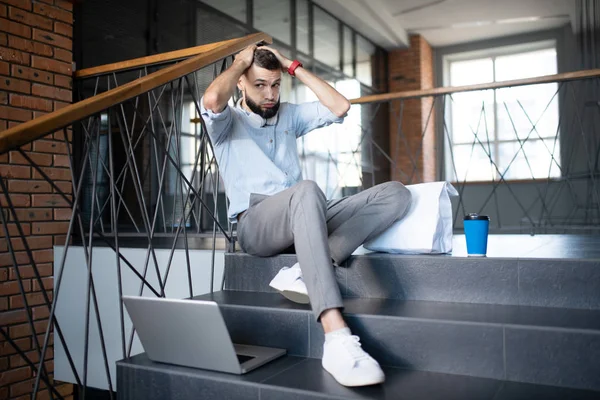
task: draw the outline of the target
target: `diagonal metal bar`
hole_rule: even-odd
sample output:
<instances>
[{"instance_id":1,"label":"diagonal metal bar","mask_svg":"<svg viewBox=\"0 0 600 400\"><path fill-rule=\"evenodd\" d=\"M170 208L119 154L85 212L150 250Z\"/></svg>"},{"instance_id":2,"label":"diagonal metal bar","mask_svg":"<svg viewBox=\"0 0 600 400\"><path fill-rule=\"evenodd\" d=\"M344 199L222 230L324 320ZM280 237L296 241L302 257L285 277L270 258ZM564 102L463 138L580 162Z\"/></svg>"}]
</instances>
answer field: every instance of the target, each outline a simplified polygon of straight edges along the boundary
<instances>
[{"instance_id":1,"label":"diagonal metal bar","mask_svg":"<svg viewBox=\"0 0 600 400\"><path fill-rule=\"evenodd\" d=\"M119 314L122 348L122 356L124 359L126 355L125 328L123 295L122 272L120 258L118 257L119 251L119 235L117 210L115 201L114 180L113 140L112 134L111 116L109 112L108 119L108 137L109 159L109 163L110 171L109 175L111 196L111 217L112 231L114 235L115 251L117 270L117 279L119 302Z\"/></svg>"},{"instance_id":2,"label":"diagonal metal bar","mask_svg":"<svg viewBox=\"0 0 600 400\"><path fill-rule=\"evenodd\" d=\"M506 110L514 132L516 138L519 144L519 148L517 151L517 155L520 151L523 154L536 190L538 194L538 197L541 202L542 206L542 210L547 213L549 212L540 189L536 182L535 173L534 175L533 169L525 151L524 148L525 141L521 141L519 137L517 129L511 114L505 101L504 106ZM535 123L532 128L535 129ZM530 118L527 116L528 120Z\"/></svg>"},{"instance_id":3,"label":"diagonal metal bar","mask_svg":"<svg viewBox=\"0 0 600 400\"><path fill-rule=\"evenodd\" d=\"M157 148L160 144L159 142L155 140L156 134L152 138L152 145L154 153L154 157L156 172L161 171L159 179L159 183L157 197L157 202L154 214L152 226L152 231L154 232L159 209L161 210L162 222L163 231L166 233L166 225L167 223L164 208L164 203L162 197L163 184L166 164L166 160L163 161L162 172L159 166L159 160ZM155 133L155 124L153 115L154 113L154 107L152 106L151 93L148 91L147 96L148 105L151 110L150 115L150 129ZM168 139L167 147L169 146L170 136ZM145 66L145 71L147 75L147 69ZM158 101L156 101L156 105L158 105ZM137 105L135 105L136 111L137 109ZM166 86L162 87L166 89Z\"/></svg>"},{"instance_id":4,"label":"diagonal metal bar","mask_svg":"<svg viewBox=\"0 0 600 400\"><path fill-rule=\"evenodd\" d=\"M468 175L474 150L476 143L476 138L477 134L475 132L478 132L483 117L485 121L485 101L483 101L478 120L476 130L474 131L469 123L469 127L473 134L474 138L471 147L471 151L469 157L469 161L467 164L467 170L465 171L464 178L462 184L459 188L459 198L462 203L464 196L464 192L467 186L466 183L468 179ZM450 107L454 104L454 100L452 96L453 95L449 95L451 102L449 105ZM453 142L450 138L448 135L451 152L453 148ZM455 226L458 218L458 213L456 213L454 219L453 226ZM457 181L461 181L457 171L455 168L455 173ZM453 152L451 153L453 162L454 162L454 157ZM465 213L464 206L464 201L463 204L463 214Z\"/></svg>"},{"instance_id":5,"label":"diagonal metal bar","mask_svg":"<svg viewBox=\"0 0 600 400\"><path fill-rule=\"evenodd\" d=\"M174 237L172 246L168 261L167 262L167 268L165 274L164 279L165 285L168 280L168 278L176 245L181 229L181 227L186 218L185 210L180 218L177 230ZM135 334L135 326L131 332L129 343L128 357L130 355L133 343L133 339ZM196 161L194 171L192 177L192 182L194 181L197 169L198 161L199 155L200 157L200 152L198 152L196 157ZM198 197L194 197L190 209L190 215L193 208L195 202ZM190 185L186 197L186 203L188 200L190 195L191 189ZM146 260L144 275L145 276L148 263L149 252ZM143 287L141 287L139 295L142 296Z\"/></svg>"},{"instance_id":6,"label":"diagonal metal bar","mask_svg":"<svg viewBox=\"0 0 600 400\"><path fill-rule=\"evenodd\" d=\"M167 265L167 269L165 273L165 282L167 281L171 266L171 261L174 254L175 246L180 232L182 227L185 223L184 222L189 216L186 216L185 208L178 225L173 244ZM196 177L198 169L198 164L201 154L202 156L204 152L198 151L196 157L192 174L191 181L188 185L188 189L186 194L185 203L188 203L192 192L193 187L193 183ZM203 201L197 196L195 196L192 203L190 207L190 216L193 208L194 210L193 203L197 200ZM191 269L188 269L188 277L191 278L191 273ZM191 279L190 280L190 286L191 284ZM188 251L186 248L186 252Z\"/></svg>"},{"instance_id":7,"label":"diagonal metal bar","mask_svg":"<svg viewBox=\"0 0 600 400\"><path fill-rule=\"evenodd\" d=\"M174 97L174 93L175 91L174 86L174 82L170 83L171 88L170 92L171 96L170 107L173 117L171 121L170 128L171 132L175 134L175 140L171 144L176 154L179 143L179 139L177 135L176 124L176 117L174 112L175 104L177 101ZM175 221L176 203L177 199L176 195L180 181L179 179L175 179L175 188L173 198L173 205L172 210L171 221ZM178 159L176 159L177 169L180 164ZM171 152L172 148L167 148L168 151ZM175 228L171 225L171 231Z\"/></svg>"},{"instance_id":8,"label":"diagonal metal bar","mask_svg":"<svg viewBox=\"0 0 600 400\"><path fill-rule=\"evenodd\" d=\"M355 157L355 155L361 152L362 145L365 139L369 133L369 127L371 127L373 122L376 117L378 112L380 109L381 103L377 103L375 110L369 121L367 123L367 128L360 126L361 130L361 137L358 144L356 148L353 152L353 160L355 163L356 168L360 171L363 171L359 167L358 162ZM339 179L337 184L333 191L334 194L339 188L347 171L347 168L343 176ZM384 152L382 152L383 156L395 167L396 163ZM306 157L304 151L305 147L303 143L303 148L304 160ZM360 180L362 185L363 181L361 176Z\"/></svg>"},{"instance_id":9,"label":"diagonal metal bar","mask_svg":"<svg viewBox=\"0 0 600 400\"><path fill-rule=\"evenodd\" d=\"M191 270L187 229L187 218L182 221L183 228L185 251L186 263L190 298L193 297L192 275ZM183 125L183 110L184 88L184 83L183 78L179 80L180 91L179 108L179 114L175 113L174 123L176 121ZM176 123L177 147L176 145L177 156L181 165L182 164L181 147L181 127ZM180 194L182 205L182 213L185 214L185 209L189 196L186 196L185 202L183 199L183 182L179 179L181 189ZM195 175L195 167L193 173ZM215 215L217 213L215 208ZM193 184L193 179L191 183Z\"/></svg>"},{"instance_id":10,"label":"diagonal metal bar","mask_svg":"<svg viewBox=\"0 0 600 400\"><path fill-rule=\"evenodd\" d=\"M480 146L488 157L492 160L491 162L494 167L496 171L500 176L500 182L504 182L507 188L517 203L517 204L521 209L529 220L532 226L536 226L534 222L528 214L525 208L519 199L514 192L511 186L504 177L504 174L501 173L497 165L493 160L491 154L487 153L485 146L481 141L475 131L473 131L473 128L469 126L470 130L471 130L475 140ZM484 208L485 204L481 208L479 212ZM488 196L488 199L492 196Z\"/></svg>"},{"instance_id":11,"label":"diagonal metal bar","mask_svg":"<svg viewBox=\"0 0 600 400\"><path fill-rule=\"evenodd\" d=\"M154 121L152 120L151 130L155 135L151 136L153 145L154 155L157 171L160 171L159 181L158 184L157 203L154 212L151 229L152 235L154 235L157 219L159 215L159 210L163 211L162 212L163 229L166 234L166 228L167 222L164 209L164 203L163 199L165 176L167 163L166 156L162 162L162 167L159 168L158 159L159 159L157 149L162 144L157 139L158 135L156 133L154 126ZM172 132L167 132L167 142L166 147L170 149L172 136ZM148 97L149 105L151 101L150 97Z\"/></svg>"},{"instance_id":12,"label":"diagonal metal bar","mask_svg":"<svg viewBox=\"0 0 600 400\"><path fill-rule=\"evenodd\" d=\"M152 239L154 235L155 231L155 225L158 209L158 204L154 213L152 225L149 232L150 237L147 252L146 260L145 260L143 276L146 277L147 273L150 253L153 253ZM163 184L164 174L166 170L165 166L166 162L163 162L163 170L162 170L160 183L158 197L159 195L159 203L162 196L163 190ZM129 349L128 354L130 354L131 349L135 332L133 329L130 336L129 345ZM172 130L168 130L168 135L167 148L169 148L171 141L172 134ZM154 135L153 137L155 145L154 148L158 147L160 145L157 139ZM141 285L139 291L139 295L141 296L143 292L143 285ZM150 108L152 107L150 97L148 99ZM164 127L164 120L162 120L162 115L160 115L161 120ZM151 129L154 133L154 127L152 124ZM166 286L166 281L164 283ZM164 213L163 216L164 219Z\"/></svg>"},{"instance_id":13,"label":"diagonal metal bar","mask_svg":"<svg viewBox=\"0 0 600 400\"><path fill-rule=\"evenodd\" d=\"M51 308L50 307L49 323L45 333L43 347L38 366L38 371L41 366L46 354L49 342L50 330L52 323L55 319L56 306L58 301L64 273L67 253L70 245L70 240L66 240L61 260ZM69 147L67 142L67 149L70 168L72 176L72 185L75 189L75 197L76 201L74 203L61 192L63 197L71 207L73 211L67 231L66 237L71 238L72 231L79 202L77 200L80 194L82 187L83 179L79 179L79 184L75 183L74 174ZM87 162L86 158L89 157L89 150L86 148L83 160L83 166L81 172L82 178L86 172ZM72 365L74 375L75 375L78 385L83 385L81 380L74 365ZM33 392L37 393L39 388L40 376L37 376L34 385ZM67 141L66 130L65 131L65 141Z\"/></svg>"},{"instance_id":14,"label":"diagonal metal bar","mask_svg":"<svg viewBox=\"0 0 600 400\"><path fill-rule=\"evenodd\" d=\"M444 116L443 121L443 125L442 129L444 137L447 142L453 174L457 183L460 183L458 176L454 154L453 147L453 141L450 135L447 123L447 120ZM463 196L459 194L464 193L465 185L463 184L462 186L458 185L459 199L456 209L454 212L455 217L453 221L453 227L455 227L458 216L458 212L459 208L462 208L462 215L466 214L465 206L463 200ZM446 97L450 95L443 95L441 108L445 116L446 113Z\"/></svg>"},{"instance_id":15,"label":"diagonal metal bar","mask_svg":"<svg viewBox=\"0 0 600 400\"><path fill-rule=\"evenodd\" d=\"M452 168L453 173L457 183L460 183L458 176L454 154L453 147L453 143L447 124L446 118L443 118L443 132L446 140L447 140L450 157ZM453 222L453 227L455 227L457 219L459 214L457 209L462 208L462 215L466 215L466 211L463 199L462 193L464 193L465 185L463 185L458 187L459 199L456 210L454 212L455 216ZM443 98L442 109L445 110L446 100L445 100L448 95L444 95Z\"/></svg>"},{"instance_id":16,"label":"diagonal metal bar","mask_svg":"<svg viewBox=\"0 0 600 400\"><path fill-rule=\"evenodd\" d=\"M227 241L231 240L227 233L218 221L217 222L215 217L200 197L200 203L206 210L214 221L216 221L217 225L225 237ZM191 91L191 93L197 113L201 115L201 110L199 106L200 102L199 98L194 94L194 91ZM210 141L206 141L211 148L213 154L215 154L214 150L211 145ZM187 185L191 185L184 176L183 178ZM198 196L198 192L194 190L194 195ZM172 158L169 156L170 161L173 162ZM186 75L186 79L188 79L187 77Z\"/></svg>"},{"instance_id":17,"label":"diagonal metal bar","mask_svg":"<svg viewBox=\"0 0 600 400\"><path fill-rule=\"evenodd\" d=\"M584 130L581 116L575 107L575 117L578 123L581 139L584 144L585 153L587 158L587 162L592 186L593 196L596 202L597 207L600 209L600 195L598 194L598 190L596 186L596 178L594 169L593 164L590 153L590 149L585 145L585 139L586 135ZM573 87L570 85L572 97L574 102L576 101L575 93Z\"/></svg>"},{"instance_id":18,"label":"diagonal metal bar","mask_svg":"<svg viewBox=\"0 0 600 400\"><path fill-rule=\"evenodd\" d=\"M8 343L19 355L27 364L31 369L33 371L37 371L36 366L27 355L12 339L7 333L3 327L0 327L0 333ZM55 394L59 399L64 400L64 397L58 392L54 386L50 381L47 375L43 374L38 374L47 386L50 393L51 399ZM33 392L34 400L37 392Z\"/></svg>"},{"instance_id":19,"label":"diagonal metal bar","mask_svg":"<svg viewBox=\"0 0 600 400\"><path fill-rule=\"evenodd\" d=\"M487 115L484 107L484 112L483 121L485 129L487 143L488 145L488 153L492 155L491 143L488 124L487 123ZM496 191L493 191L494 198L495 202L496 207L497 223L498 230L502 228L502 219L501 219L497 193ZM495 176L491 162L490 163L490 170L492 177L492 182L495 182ZM494 118L497 122L497 109L498 108L494 107ZM496 92L494 89L494 104L496 104ZM494 134L497 139L498 134L495 130Z\"/></svg>"},{"instance_id":20,"label":"diagonal metal bar","mask_svg":"<svg viewBox=\"0 0 600 400\"><path fill-rule=\"evenodd\" d=\"M215 267L216 245L216 234L217 232L216 227L216 223L213 223L213 234L212 241L213 239L212 257L211 264L210 287L210 294L214 293L214 283ZM217 176L215 180L215 189L213 193L214 207L214 214L217 215L217 207L219 188L219 171L220 170L216 169ZM211 173L211 178L213 175Z\"/></svg>"},{"instance_id":21,"label":"diagonal metal bar","mask_svg":"<svg viewBox=\"0 0 600 400\"><path fill-rule=\"evenodd\" d=\"M133 266L113 245L103 234L95 230L94 233L96 235L110 248L118 255L120 260L124 262L128 267L140 280L142 284L146 286L159 298L159 294L149 282ZM65 141L67 148L67 154L69 161L69 166L71 173L72 177L75 177L74 170L71 160L72 158L68 144L65 134ZM78 203L77 199L78 195L76 197L73 202L68 198L57 188L61 193L63 198L73 209ZM79 191L79 184L72 183L75 188L76 185ZM86 157L89 152L89 148L86 147ZM85 171L82 171L81 176L83 177ZM83 182L83 179L80 179L80 182ZM86 164L84 164L85 169ZM84 238L84 235L81 236ZM70 237L69 235L66 237ZM85 163L85 156L84 161Z\"/></svg>"},{"instance_id":22,"label":"diagonal metal bar","mask_svg":"<svg viewBox=\"0 0 600 400\"><path fill-rule=\"evenodd\" d=\"M89 242L87 250L85 247L85 241L83 241L84 253L88 270L87 279L87 288L85 305L86 313L85 319L84 354L83 374L82 399L85 399L87 386L89 354L90 310L90 299L93 304L100 338L101 349L109 388L109 397L112 399L113 388L107 354L103 331L94 283L92 270L93 264L93 232L94 228L93 221L94 210L92 206L90 215L89 236ZM92 170L92 199L96 196L97 170L97 165ZM83 225L81 219L78 217L82 238L83 236ZM100 135L100 124L98 124L96 137L99 142ZM96 160L99 156L99 145L96 148Z\"/></svg>"},{"instance_id":23,"label":"diagonal metal bar","mask_svg":"<svg viewBox=\"0 0 600 400\"><path fill-rule=\"evenodd\" d=\"M123 144L128 151L127 152L126 162L129 167L139 205L140 205L143 222L146 229L145 233L148 240L151 251L159 285L161 293L160 297L164 297L164 284L161 279L157 258L151 243L150 230L150 225L146 206L143 195L143 191L135 161L135 155L132 148L128 130L122 123L118 115L116 119L119 127ZM124 118L124 110L121 104L121 112Z\"/></svg>"},{"instance_id":24,"label":"diagonal metal bar","mask_svg":"<svg viewBox=\"0 0 600 400\"><path fill-rule=\"evenodd\" d=\"M140 231L131 212L127 206L121 194L123 192L126 181L124 179L120 190L114 190L114 188L110 188L111 190L111 194L106 200L103 206L100 210L99 214L100 214L94 222L94 227L99 218L101 218L102 214L109 203L111 197L113 193L119 196L119 207L122 203L132 223L137 231L140 232ZM85 135L86 141L92 148L94 151L94 142L91 138L91 134L87 128L82 127ZM100 160L100 165L108 176L111 175L109 170L101 157ZM90 160L90 168L94 168L93 167ZM113 178L111 181L116 186ZM124 175L120 175L119 178L123 176Z\"/></svg>"},{"instance_id":25,"label":"diagonal metal bar","mask_svg":"<svg viewBox=\"0 0 600 400\"><path fill-rule=\"evenodd\" d=\"M518 156L518 151L513 157L505 169L503 173L501 173L495 163L493 163L494 167L497 169L497 173L500 174L501 178L496 184L495 182L492 189L492 193L495 193L495 191L504 180L504 184L505 182L504 178L506 174ZM558 91L556 91L546 106L542 113L536 122L530 130L521 145L521 148L528 141L532 134L535 130L535 126L543 116L550 106ZM507 184L508 188L515 199L520 206L525 215L529 220L533 228L535 228L535 224L526 209L522 205L512 190ZM488 195L481 208L481 210L486 206L490 199L492 195ZM491 158L491 153L486 153L486 155ZM485 153L485 147L484 150Z\"/></svg>"},{"instance_id":26,"label":"diagonal metal bar","mask_svg":"<svg viewBox=\"0 0 600 400\"><path fill-rule=\"evenodd\" d=\"M166 86L163 87L157 99L152 90L147 93L149 96L151 92L154 97L156 101L154 107L151 107L150 114L146 120L138 138L133 146L134 153L138 148L141 143L152 116L159 104L158 100L160 100L165 92ZM126 176L127 168L123 168L119 174L118 178L114 182L118 183ZM120 192L124 191L124 187L126 180L123 180ZM117 214L119 214L121 204L125 204L120 202L117 208ZM135 112L137 112L137 106L134 105L135 108Z\"/></svg>"},{"instance_id":27,"label":"diagonal metal bar","mask_svg":"<svg viewBox=\"0 0 600 400\"><path fill-rule=\"evenodd\" d=\"M18 285L23 302L27 319L31 332L34 348L37 352L40 357L41 355L41 350L34 324L31 309L26 295L22 277L19 268L8 227L6 218L4 214L4 210L0 207L0 215L5 236L9 252L17 278ZM19 232L20 238L28 250L29 250L26 239L19 220L18 219L14 207L3 178L0 176L0 186L5 197L7 205L15 219L15 223ZM33 268L37 269L34 260L30 251L28 251L28 256ZM49 376L48 372L44 364L42 364L41 374L43 374L47 379ZM40 286L42 292L46 292L44 285ZM46 305L50 304L46 301Z\"/></svg>"},{"instance_id":28,"label":"diagonal metal bar","mask_svg":"<svg viewBox=\"0 0 600 400\"><path fill-rule=\"evenodd\" d=\"M166 170L166 161L167 159L166 154L168 154L168 150L166 150L162 168L160 184L159 191L159 200L162 195L163 191L164 174ZM129 355L131 351L134 337L135 333L135 329L133 329L130 334L128 354ZM168 272L170 267L173 253L171 255L167 264L167 270L164 281L166 286L166 284L168 277ZM167 145L167 149L169 149L171 145L172 129L167 131L168 136ZM148 251L145 263L144 272L144 277L146 276L149 258L149 251ZM159 147L158 143L158 139L153 127L151 130L153 138L157 144L155 148ZM154 228L154 224L158 211L158 206L157 206L153 220L153 224L151 232L151 236L155 232ZM175 236L173 243L173 247L172 252L174 251L175 245L178 239L179 229ZM166 131L166 127L162 119L162 115L158 115L162 123ZM141 296L143 292L143 285L139 291L139 295ZM149 96L148 100L150 105L151 100ZM164 208L163 210L163 220L164 218ZM156 155L157 159L159 157Z\"/></svg>"},{"instance_id":29,"label":"diagonal metal bar","mask_svg":"<svg viewBox=\"0 0 600 400\"><path fill-rule=\"evenodd\" d=\"M459 195L462 197L467 186L468 177L470 168L471 167L471 163L477 142L478 136L477 131L478 133L483 119L484 122L486 117L485 108L485 99L482 103L482 105L478 120L476 129L474 130L469 124L469 127L473 134L473 140L469 157L469 161L467 164L467 168L465 172L464 180L463 181L462 192L459 192ZM493 164L493 160L491 156L489 156L490 164ZM482 145L482 147L486 147ZM457 218L458 216L454 217Z\"/></svg>"}]
</instances>

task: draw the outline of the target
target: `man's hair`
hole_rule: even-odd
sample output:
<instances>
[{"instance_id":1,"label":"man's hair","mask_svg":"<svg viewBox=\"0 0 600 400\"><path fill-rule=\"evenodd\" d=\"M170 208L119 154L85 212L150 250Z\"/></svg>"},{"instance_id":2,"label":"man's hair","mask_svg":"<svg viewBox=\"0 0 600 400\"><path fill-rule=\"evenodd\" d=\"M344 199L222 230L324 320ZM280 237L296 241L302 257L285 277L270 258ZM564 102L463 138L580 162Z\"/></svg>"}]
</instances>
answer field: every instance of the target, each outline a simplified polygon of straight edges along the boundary
<instances>
[{"instance_id":1,"label":"man's hair","mask_svg":"<svg viewBox=\"0 0 600 400\"><path fill-rule=\"evenodd\" d=\"M253 62L259 67L269 70L276 70L281 69L281 65L277 58L271 51L264 49L257 48L254 53L254 58Z\"/></svg>"}]
</instances>

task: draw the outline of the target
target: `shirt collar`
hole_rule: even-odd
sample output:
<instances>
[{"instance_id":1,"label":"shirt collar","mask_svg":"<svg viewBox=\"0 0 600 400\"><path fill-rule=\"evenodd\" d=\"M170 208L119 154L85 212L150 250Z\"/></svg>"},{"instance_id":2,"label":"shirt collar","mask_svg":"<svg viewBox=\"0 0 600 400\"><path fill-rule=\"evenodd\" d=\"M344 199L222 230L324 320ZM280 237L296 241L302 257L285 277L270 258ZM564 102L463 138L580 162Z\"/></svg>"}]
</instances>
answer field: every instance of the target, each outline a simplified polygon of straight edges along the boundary
<instances>
[{"instance_id":1,"label":"shirt collar","mask_svg":"<svg viewBox=\"0 0 600 400\"><path fill-rule=\"evenodd\" d=\"M236 106L246 114L251 125L256 128L261 128L265 126L273 126L277 124L279 112L274 116L270 118L266 119L257 114L253 112L250 112L243 108L242 104L242 97L236 102Z\"/></svg>"}]
</instances>

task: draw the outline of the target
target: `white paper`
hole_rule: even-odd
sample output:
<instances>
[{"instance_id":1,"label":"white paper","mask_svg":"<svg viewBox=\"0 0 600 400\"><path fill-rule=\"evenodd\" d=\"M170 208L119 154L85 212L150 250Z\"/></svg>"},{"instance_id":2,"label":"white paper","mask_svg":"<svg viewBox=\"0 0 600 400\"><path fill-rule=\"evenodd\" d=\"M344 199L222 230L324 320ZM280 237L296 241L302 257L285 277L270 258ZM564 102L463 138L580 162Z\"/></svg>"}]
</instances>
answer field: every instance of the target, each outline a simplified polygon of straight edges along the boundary
<instances>
[{"instance_id":1,"label":"white paper","mask_svg":"<svg viewBox=\"0 0 600 400\"><path fill-rule=\"evenodd\" d=\"M377 237L364 244L365 248L372 251L407 254L443 254L452 252L453 215L450 197L459 195L456 189L449 182L433 182L406 186L412 195L412 202L408 213L400 220L394 223L390 227Z\"/></svg>"}]
</instances>

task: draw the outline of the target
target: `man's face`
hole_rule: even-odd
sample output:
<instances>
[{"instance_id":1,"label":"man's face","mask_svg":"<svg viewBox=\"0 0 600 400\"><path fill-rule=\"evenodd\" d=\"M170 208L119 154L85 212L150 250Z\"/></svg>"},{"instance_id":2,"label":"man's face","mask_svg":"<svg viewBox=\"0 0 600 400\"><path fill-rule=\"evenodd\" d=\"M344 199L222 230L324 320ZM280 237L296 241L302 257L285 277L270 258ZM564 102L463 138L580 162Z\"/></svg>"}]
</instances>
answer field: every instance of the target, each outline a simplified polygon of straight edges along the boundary
<instances>
[{"instance_id":1,"label":"man's face","mask_svg":"<svg viewBox=\"0 0 600 400\"><path fill-rule=\"evenodd\" d=\"M281 70L269 70L253 65L240 77L238 84L238 88L242 91L244 100L247 106L255 113L266 119L270 118L276 115L279 108L280 96Z\"/></svg>"}]
</instances>

